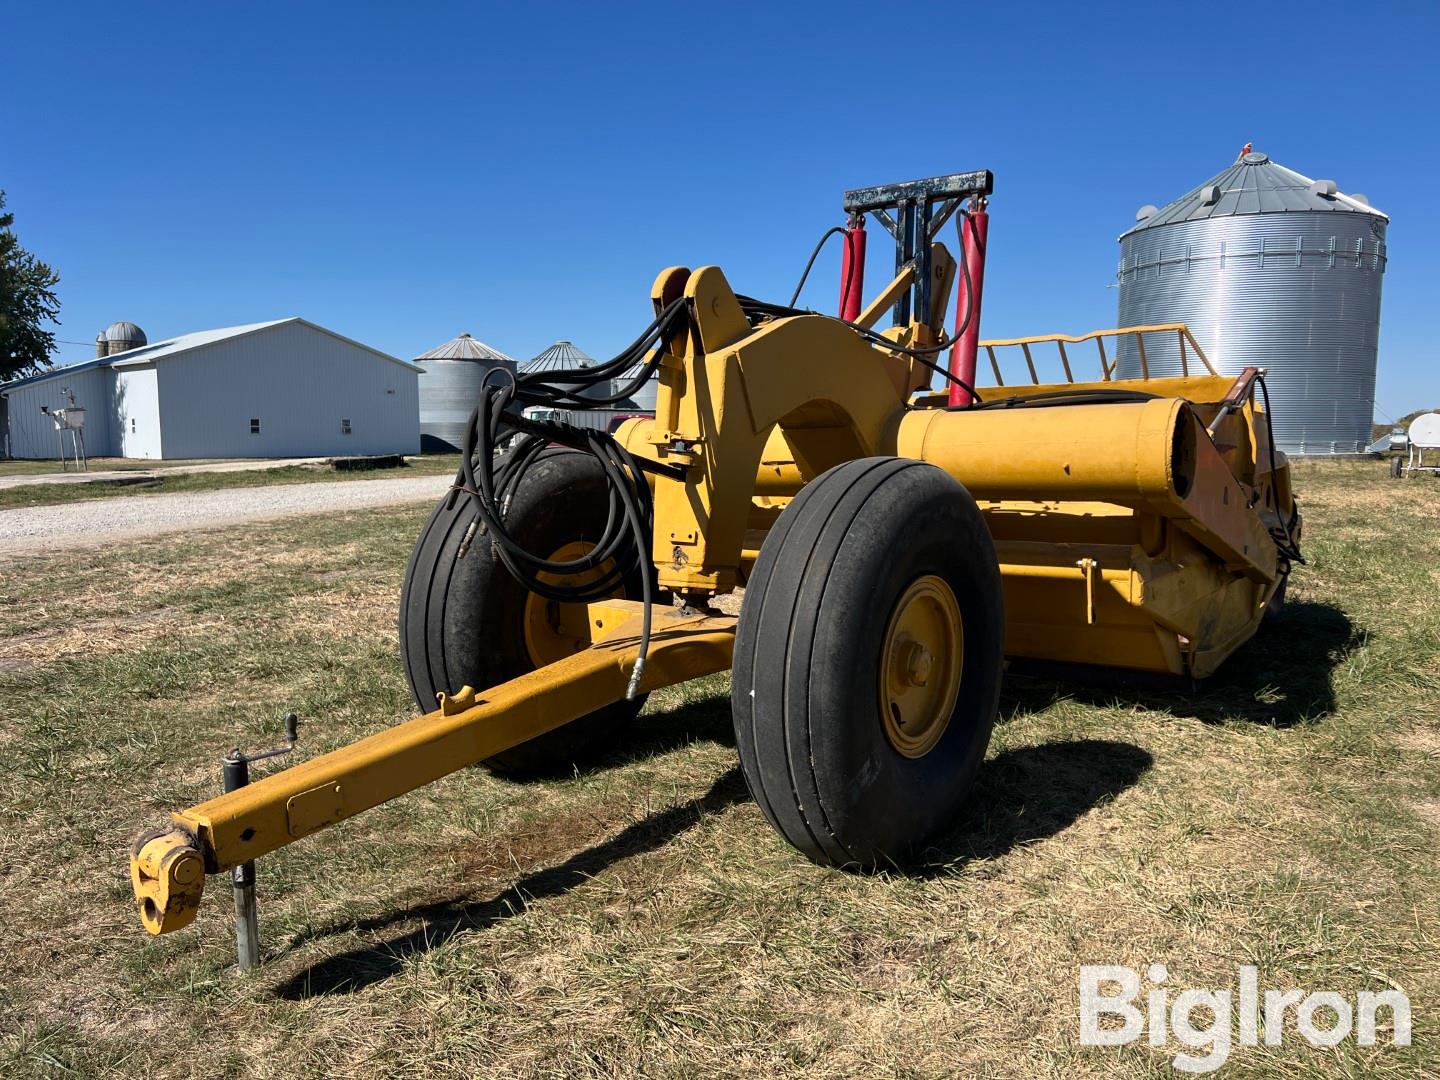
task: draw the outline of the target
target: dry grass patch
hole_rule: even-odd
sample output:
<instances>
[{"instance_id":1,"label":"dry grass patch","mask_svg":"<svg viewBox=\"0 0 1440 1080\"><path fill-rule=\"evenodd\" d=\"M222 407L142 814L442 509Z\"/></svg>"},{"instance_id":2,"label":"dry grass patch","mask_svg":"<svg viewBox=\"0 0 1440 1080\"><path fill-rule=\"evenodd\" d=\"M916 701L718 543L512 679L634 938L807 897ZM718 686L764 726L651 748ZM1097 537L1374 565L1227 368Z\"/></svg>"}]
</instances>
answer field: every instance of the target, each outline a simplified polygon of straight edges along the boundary
<instances>
[{"instance_id":1,"label":"dry grass patch","mask_svg":"<svg viewBox=\"0 0 1440 1080\"><path fill-rule=\"evenodd\" d=\"M51 628L0 640L0 665L9 660L23 661L26 667L78 655L135 650L182 627L189 633L202 632L220 625L218 620L185 619L180 612L168 607L160 607L123 616L64 623Z\"/></svg>"}]
</instances>

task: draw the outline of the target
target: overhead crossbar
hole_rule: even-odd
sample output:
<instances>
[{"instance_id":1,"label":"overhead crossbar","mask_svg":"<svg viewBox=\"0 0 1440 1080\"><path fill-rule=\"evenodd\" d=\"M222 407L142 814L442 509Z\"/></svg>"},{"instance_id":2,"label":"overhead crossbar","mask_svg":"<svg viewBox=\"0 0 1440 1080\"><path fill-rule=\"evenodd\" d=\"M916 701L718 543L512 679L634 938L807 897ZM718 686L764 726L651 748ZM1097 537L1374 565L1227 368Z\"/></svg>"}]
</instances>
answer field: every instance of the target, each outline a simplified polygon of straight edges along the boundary
<instances>
[{"instance_id":1,"label":"overhead crossbar","mask_svg":"<svg viewBox=\"0 0 1440 1080\"><path fill-rule=\"evenodd\" d=\"M867 213L874 215L896 242L896 275L911 267L915 270L912 288L898 297L894 305L894 324L901 327L909 322L912 311L921 317L928 317L931 310L931 244L941 228L954 214L966 197L984 198L993 192L993 175L988 169L852 190L845 193L842 205L853 224Z\"/></svg>"}]
</instances>

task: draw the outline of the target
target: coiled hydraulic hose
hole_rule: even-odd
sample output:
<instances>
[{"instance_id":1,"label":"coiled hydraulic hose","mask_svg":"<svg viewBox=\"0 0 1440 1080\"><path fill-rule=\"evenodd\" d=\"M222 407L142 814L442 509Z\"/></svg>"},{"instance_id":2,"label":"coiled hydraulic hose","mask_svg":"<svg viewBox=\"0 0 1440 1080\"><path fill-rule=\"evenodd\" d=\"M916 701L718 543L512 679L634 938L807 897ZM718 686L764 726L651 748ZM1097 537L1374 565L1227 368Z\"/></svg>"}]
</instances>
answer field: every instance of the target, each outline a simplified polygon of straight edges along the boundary
<instances>
[{"instance_id":1,"label":"coiled hydraulic hose","mask_svg":"<svg viewBox=\"0 0 1440 1080\"><path fill-rule=\"evenodd\" d=\"M579 428L559 421L526 419L519 410L531 405L563 410L593 408L620 402L639 389L655 372L670 343L687 325L683 299L668 305L632 344L610 361L588 368L514 374L498 368L486 374L479 400L467 423L454 487L473 501L479 522L507 570L530 591L559 602L582 603L607 598L632 572L640 575L644 608L639 654L628 684L627 697L633 698L638 691L650 639L654 581L648 551L653 519L652 495L642 471L669 471L634 456L609 433ZM528 470L553 441L563 443L594 456L605 470L610 498L606 522L594 547L575 560L553 561L527 549L506 529L505 512ZM610 564L594 581L578 585L564 580L603 567ZM625 381L608 394L586 393L622 375ZM503 454L498 452L505 441L518 432L515 443Z\"/></svg>"}]
</instances>

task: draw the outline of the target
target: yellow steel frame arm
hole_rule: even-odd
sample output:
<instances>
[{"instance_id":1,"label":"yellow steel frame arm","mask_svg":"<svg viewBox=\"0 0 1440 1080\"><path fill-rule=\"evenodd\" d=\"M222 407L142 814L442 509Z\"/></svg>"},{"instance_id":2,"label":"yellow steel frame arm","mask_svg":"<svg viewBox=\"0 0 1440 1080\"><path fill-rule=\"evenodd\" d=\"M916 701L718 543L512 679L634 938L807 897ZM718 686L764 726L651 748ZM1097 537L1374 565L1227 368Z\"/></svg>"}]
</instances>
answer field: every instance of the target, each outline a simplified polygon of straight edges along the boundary
<instances>
[{"instance_id":1,"label":"yellow steel frame arm","mask_svg":"<svg viewBox=\"0 0 1440 1080\"><path fill-rule=\"evenodd\" d=\"M662 393L655 423L640 422L625 434L630 448L687 469L685 481L656 480L654 555L660 586L686 594L709 594L733 588L756 479L771 430L779 425L803 474L810 477L848 459L892 451L896 427L909 395L928 380L930 372L901 354L869 343L842 322L814 315L793 316L750 327L720 268L711 266L689 273L682 290L692 309L692 335L669 380L681 394ZM656 280L657 303L686 271L673 267ZM916 323L901 334L905 340L924 336L929 327Z\"/></svg>"}]
</instances>

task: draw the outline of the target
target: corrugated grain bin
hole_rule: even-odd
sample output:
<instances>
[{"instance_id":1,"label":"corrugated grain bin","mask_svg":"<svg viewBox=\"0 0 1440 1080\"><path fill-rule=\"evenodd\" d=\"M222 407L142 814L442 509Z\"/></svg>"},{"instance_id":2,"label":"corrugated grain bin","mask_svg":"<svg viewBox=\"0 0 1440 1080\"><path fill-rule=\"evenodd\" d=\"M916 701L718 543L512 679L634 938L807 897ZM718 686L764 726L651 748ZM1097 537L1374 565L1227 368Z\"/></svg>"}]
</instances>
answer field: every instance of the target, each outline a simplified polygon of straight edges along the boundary
<instances>
[{"instance_id":1,"label":"corrugated grain bin","mask_svg":"<svg viewBox=\"0 0 1440 1080\"><path fill-rule=\"evenodd\" d=\"M1342 194L1332 180L1313 181L1248 148L1232 166L1163 208L1143 207L1133 228L1121 236L1119 326L1185 322L1218 370L1235 374L1248 364L1268 368L1277 440L1282 450L1299 455L1356 454L1369 443L1373 412L1382 277L1385 269L1387 216L1369 205L1364 196ZM1147 341L1145 359L1151 375L1179 374L1181 364L1176 342ZM1139 377L1142 362L1133 339L1122 339L1118 362L1120 377Z\"/></svg>"},{"instance_id":2,"label":"corrugated grain bin","mask_svg":"<svg viewBox=\"0 0 1440 1080\"><path fill-rule=\"evenodd\" d=\"M419 381L419 396L421 449L426 452L453 452L459 450L469 416L480 396L482 384L488 372L500 366L514 374L517 364L509 356L475 339L468 332L462 334L415 359L425 371Z\"/></svg>"}]
</instances>

